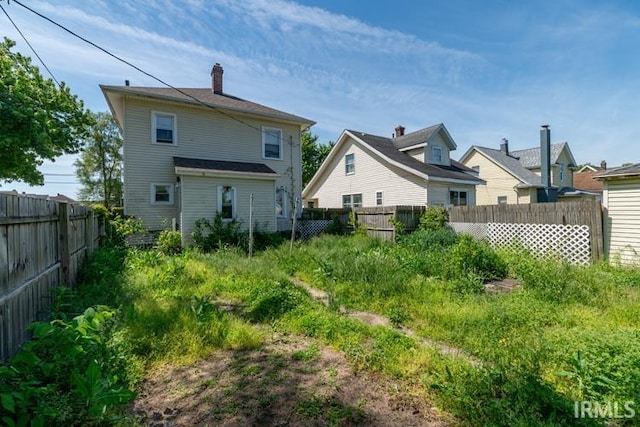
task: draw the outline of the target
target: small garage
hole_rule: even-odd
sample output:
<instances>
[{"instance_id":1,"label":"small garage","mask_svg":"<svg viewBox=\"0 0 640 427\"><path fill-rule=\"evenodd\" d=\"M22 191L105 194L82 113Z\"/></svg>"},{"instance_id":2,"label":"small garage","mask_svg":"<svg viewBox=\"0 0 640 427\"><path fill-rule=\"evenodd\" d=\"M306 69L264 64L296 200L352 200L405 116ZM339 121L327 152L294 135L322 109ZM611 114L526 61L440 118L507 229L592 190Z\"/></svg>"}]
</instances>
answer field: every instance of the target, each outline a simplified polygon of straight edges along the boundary
<instances>
[{"instance_id":1,"label":"small garage","mask_svg":"<svg viewBox=\"0 0 640 427\"><path fill-rule=\"evenodd\" d=\"M604 214L605 250L611 262L630 265L640 265L640 163L607 170L598 174L594 178L603 181L603 205L605 210Z\"/></svg>"}]
</instances>

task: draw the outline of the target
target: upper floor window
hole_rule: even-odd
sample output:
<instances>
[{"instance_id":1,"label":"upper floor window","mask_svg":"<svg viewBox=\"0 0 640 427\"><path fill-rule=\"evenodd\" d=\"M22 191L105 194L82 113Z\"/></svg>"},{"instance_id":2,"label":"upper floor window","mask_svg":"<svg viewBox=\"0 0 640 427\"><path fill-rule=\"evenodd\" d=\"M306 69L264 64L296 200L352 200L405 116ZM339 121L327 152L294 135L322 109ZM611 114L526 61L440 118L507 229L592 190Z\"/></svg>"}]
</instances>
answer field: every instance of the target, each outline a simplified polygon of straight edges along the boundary
<instances>
[{"instance_id":1,"label":"upper floor window","mask_svg":"<svg viewBox=\"0 0 640 427\"><path fill-rule=\"evenodd\" d=\"M351 154L347 154L345 157L345 174L349 175L350 174L354 174L355 172L355 160L354 155L352 152Z\"/></svg>"},{"instance_id":2,"label":"upper floor window","mask_svg":"<svg viewBox=\"0 0 640 427\"><path fill-rule=\"evenodd\" d=\"M454 206L466 206L467 204L467 192L465 191L450 191L450 204Z\"/></svg>"},{"instance_id":3,"label":"upper floor window","mask_svg":"<svg viewBox=\"0 0 640 427\"><path fill-rule=\"evenodd\" d=\"M433 146L431 152L432 150L432 162L435 163L442 163L442 148L437 146Z\"/></svg>"},{"instance_id":4,"label":"upper floor window","mask_svg":"<svg viewBox=\"0 0 640 427\"><path fill-rule=\"evenodd\" d=\"M562 163L560 164L559 175L559 179L562 183L563 182L566 180L566 164Z\"/></svg>"},{"instance_id":5,"label":"upper floor window","mask_svg":"<svg viewBox=\"0 0 640 427\"><path fill-rule=\"evenodd\" d=\"M262 131L263 153L263 157L266 159L273 159L282 160L282 130L277 128L263 127Z\"/></svg>"},{"instance_id":6,"label":"upper floor window","mask_svg":"<svg viewBox=\"0 0 640 427\"><path fill-rule=\"evenodd\" d=\"M173 114L153 112L152 115L152 142L158 144L165 144L176 145L176 116Z\"/></svg>"},{"instance_id":7,"label":"upper floor window","mask_svg":"<svg viewBox=\"0 0 640 427\"><path fill-rule=\"evenodd\" d=\"M229 220L235 218L236 214L236 199L235 188L231 186L218 186L218 212L220 212L222 216L222 219Z\"/></svg>"},{"instance_id":8,"label":"upper floor window","mask_svg":"<svg viewBox=\"0 0 640 427\"><path fill-rule=\"evenodd\" d=\"M151 205L173 205L173 184L162 184L153 183L151 186Z\"/></svg>"}]
</instances>

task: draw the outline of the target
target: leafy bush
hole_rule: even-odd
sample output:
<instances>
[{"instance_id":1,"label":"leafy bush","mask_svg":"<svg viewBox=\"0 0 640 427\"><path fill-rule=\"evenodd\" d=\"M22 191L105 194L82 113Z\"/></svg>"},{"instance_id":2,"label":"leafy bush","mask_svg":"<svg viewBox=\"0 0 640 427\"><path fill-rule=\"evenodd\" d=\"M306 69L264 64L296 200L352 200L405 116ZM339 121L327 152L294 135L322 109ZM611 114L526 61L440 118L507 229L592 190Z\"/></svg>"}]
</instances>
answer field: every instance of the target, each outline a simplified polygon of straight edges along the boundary
<instances>
[{"instance_id":1,"label":"leafy bush","mask_svg":"<svg viewBox=\"0 0 640 427\"><path fill-rule=\"evenodd\" d=\"M182 248L181 234L179 231L175 231L167 229L161 231L158 238L157 245L158 250L162 253L166 255L171 255L176 254L180 252Z\"/></svg>"},{"instance_id":2,"label":"leafy bush","mask_svg":"<svg viewBox=\"0 0 640 427\"><path fill-rule=\"evenodd\" d=\"M503 279L508 274L508 268L506 262L491 248L487 242L474 240L472 236L462 235L456 244L452 246L448 249L444 263L444 274L447 279L454 279L476 277L484 280Z\"/></svg>"},{"instance_id":3,"label":"leafy bush","mask_svg":"<svg viewBox=\"0 0 640 427\"><path fill-rule=\"evenodd\" d=\"M352 229L351 234L358 236L367 236L367 227L363 224L362 224L357 221L357 216L354 211L350 211L349 213L348 226Z\"/></svg>"},{"instance_id":4,"label":"leafy bush","mask_svg":"<svg viewBox=\"0 0 640 427\"><path fill-rule=\"evenodd\" d=\"M239 246L242 239L240 228L241 224L235 219L225 221L222 216L222 212L217 212L212 222L205 218L198 219L194 225L194 229L192 233L192 238L196 247L205 252L210 252L215 250L222 249L228 246Z\"/></svg>"},{"instance_id":5,"label":"leafy bush","mask_svg":"<svg viewBox=\"0 0 640 427\"><path fill-rule=\"evenodd\" d=\"M144 232L148 230L142 225L142 220L132 217L116 216L109 221L107 229L107 236L111 243L116 244L122 244L125 242L126 238L136 233Z\"/></svg>"},{"instance_id":6,"label":"leafy bush","mask_svg":"<svg viewBox=\"0 0 640 427\"><path fill-rule=\"evenodd\" d=\"M421 216L419 222L419 229L426 230L438 230L444 228L447 224L449 220L449 216L447 211L444 207L428 206L424 212Z\"/></svg>"},{"instance_id":7,"label":"leafy bush","mask_svg":"<svg viewBox=\"0 0 640 427\"><path fill-rule=\"evenodd\" d=\"M87 310L69 322L58 320L47 322L37 322L30 326L33 336L11 360L9 365L0 367L0 418L5 425L84 425L115 420L115 414L112 409L133 399L134 393L128 387L126 363L110 343L114 312L103 305Z\"/></svg>"},{"instance_id":8,"label":"leafy bush","mask_svg":"<svg viewBox=\"0 0 640 427\"><path fill-rule=\"evenodd\" d=\"M263 283L253 288L250 293L247 313L250 318L255 321L262 322L274 320L297 307L309 299L303 291L287 281L273 283Z\"/></svg>"},{"instance_id":9,"label":"leafy bush","mask_svg":"<svg viewBox=\"0 0 640 427\"><path fill-rule=\"evenodd\" d=\"M399 242L404 246L416 251L427 251L450 246L455 244L459 239L458 234L453 230L446 227L435 229L419 229L410 234L402 236Z\"/></svg>"}]
</instances>

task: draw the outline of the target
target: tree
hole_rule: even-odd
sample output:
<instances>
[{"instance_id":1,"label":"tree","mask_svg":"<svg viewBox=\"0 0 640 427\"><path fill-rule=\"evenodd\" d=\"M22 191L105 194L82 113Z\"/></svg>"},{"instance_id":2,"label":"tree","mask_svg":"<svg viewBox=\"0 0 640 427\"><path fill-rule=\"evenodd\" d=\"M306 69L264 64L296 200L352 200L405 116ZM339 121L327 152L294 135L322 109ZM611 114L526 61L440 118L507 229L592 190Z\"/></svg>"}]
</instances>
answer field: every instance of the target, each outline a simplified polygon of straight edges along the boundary
<instances>
[{"instance_id":1,"label":"tree","mask_svg":"<svg viewBox=\"0 0 640 427\"><path fill-rule=\"evenodd\" d=\"M30 58L10 51L16 44L7 37L0 44L0 181L23 181L32 185L42 185L44 181L43 175L37 169L45 159L54 161L60 155L78 152L82 140L86 133L91 117L88 111L84 109L83 102L70 93L69 88L62 82L59 87L50 79L44 79L36 66L32 66Z\"/></svg>"},{"instance_id":2,"label":"tree","mask_svg":"<svg viewBox=\"0 0 640 427\"><path fill-rule=\"evenodd\" d=\"M335 144L335 142L331 141L327 144L322 144L318 143L318 135L313 135L308 131L301 134L302 146L303 178L303 187L307 185L314 175Z\"/></svg>"},{"instance_id":3,"label":"tree","mask_svg":"<svg viewBox=\"0 0 640 427\"><path fill-rule=\"evenodd\" d=\"M112 115L108 113L95 113L93 117L93 123L89 129L89 135L84 141L84 147L79 158L74 164L78 179L82 186L79 193L80 199L85 200L102 201L107 209L118 205L122 197L122 151L123 141L118 127Z\"/></svg>"}]
</instances>

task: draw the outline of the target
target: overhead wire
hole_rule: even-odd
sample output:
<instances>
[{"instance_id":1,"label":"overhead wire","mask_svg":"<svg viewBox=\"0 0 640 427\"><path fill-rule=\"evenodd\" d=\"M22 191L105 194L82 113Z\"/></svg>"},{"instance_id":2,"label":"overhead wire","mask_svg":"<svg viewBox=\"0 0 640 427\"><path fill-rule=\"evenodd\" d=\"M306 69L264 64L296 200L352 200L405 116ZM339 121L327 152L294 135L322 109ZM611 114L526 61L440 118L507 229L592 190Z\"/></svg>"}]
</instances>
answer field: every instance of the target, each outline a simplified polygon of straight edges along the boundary
<instances>
[{"instance_id":1,"label":"overhead wire","mask_svg":"<svg viewBox=\"0 0 640 427\"><path fill-rule=\"evenodd\" d=\"M10 16L0 2L0 8L7 17L17 31L21 36L25 42L47 71L58 87L62 86L60 84L51 71L44 61L37 52L17 25Z\"/></svg>"},{"instance_id":2,"label":"overhead wire","mask_svg":"<svg viewBox=\"0 0 640 427\"><path fill-rule=\"evenodd\" d=\"M15 3L28 10L34 14L56 26L68 33L99 50L113 58L125 64L143 74L194 101L200 105L215 111L235 121L261 133L266 132L262 129L257 127L224 111L219 108L204 102L198 98L174 86L115 54L71 30L59 23L37 11L24 4L18 0L11 0ZM283 134L279 138L280 142L285 143ZM278 135L275 132L272 136Z\"/></svg>"}]
</instances>

